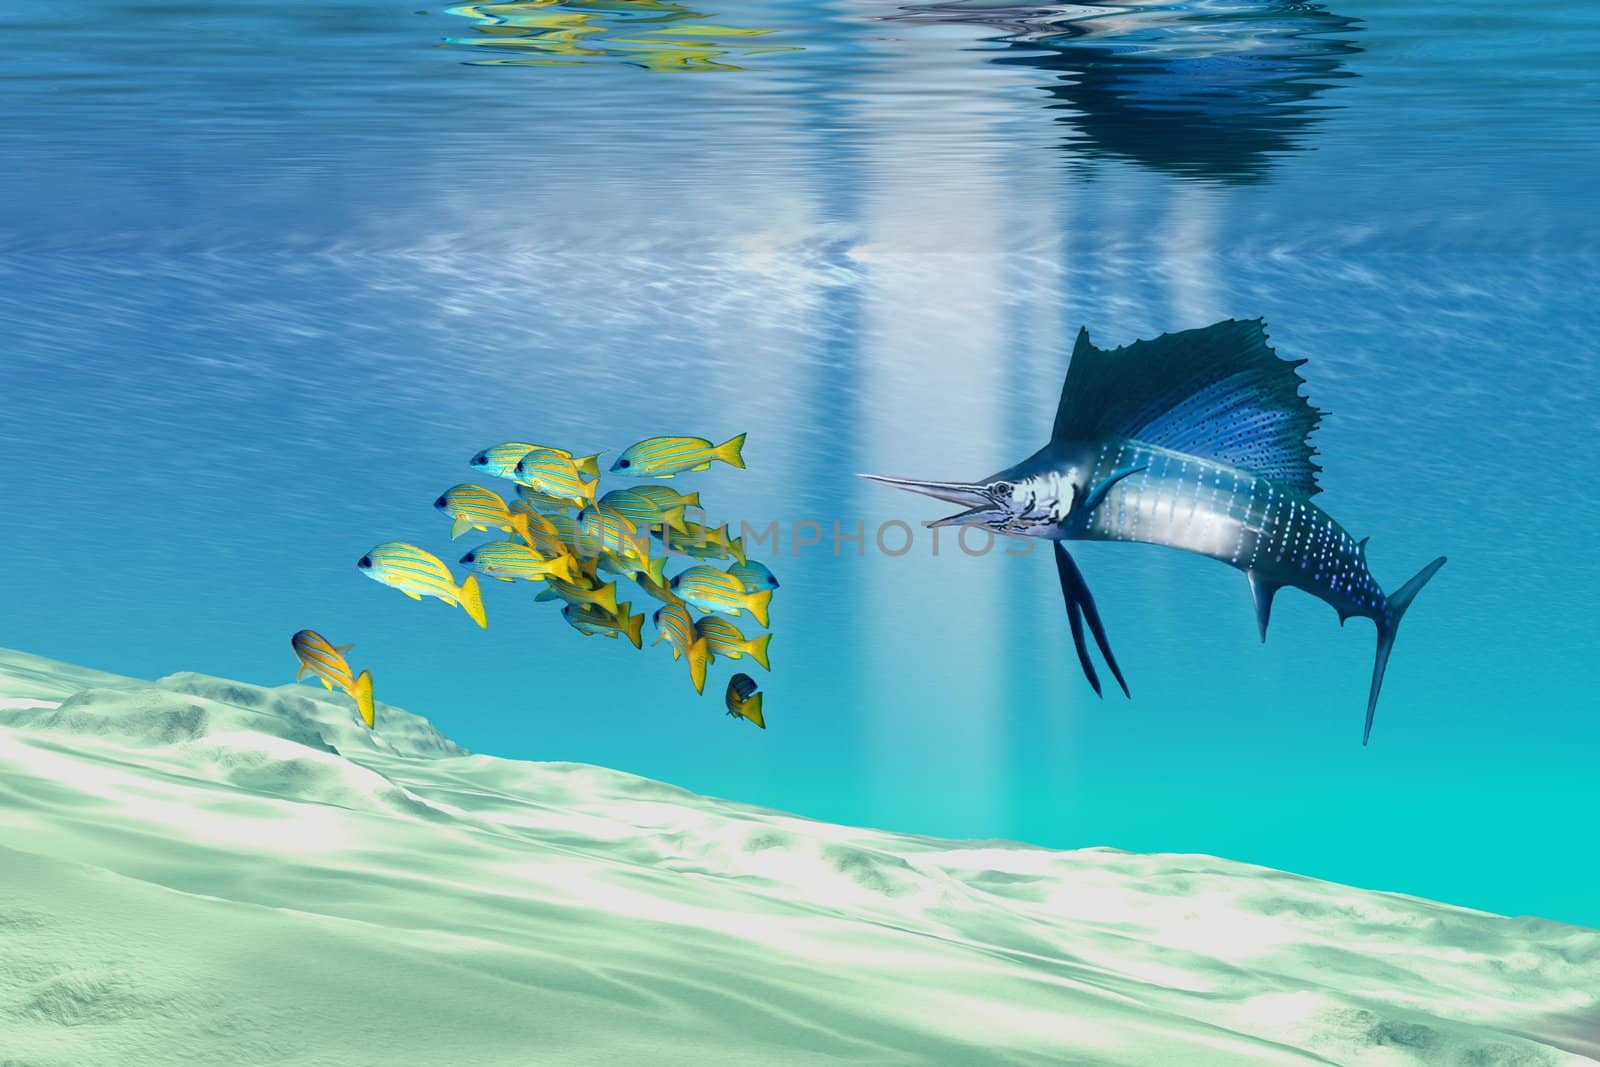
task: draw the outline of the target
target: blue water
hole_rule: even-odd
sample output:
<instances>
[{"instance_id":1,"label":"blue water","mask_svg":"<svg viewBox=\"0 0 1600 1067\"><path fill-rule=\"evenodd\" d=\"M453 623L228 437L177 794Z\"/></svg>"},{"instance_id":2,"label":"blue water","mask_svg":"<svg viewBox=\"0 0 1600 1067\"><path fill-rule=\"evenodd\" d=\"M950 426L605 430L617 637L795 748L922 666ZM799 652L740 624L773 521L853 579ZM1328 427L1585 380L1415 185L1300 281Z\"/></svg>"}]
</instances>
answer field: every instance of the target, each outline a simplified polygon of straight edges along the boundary
<instances>
[{"instance_id":1,"label":"blue water","mask_svg":"<svg viewBox=\"0 0 1600 1067\"><path fill-rule=\"evenodd\" d=\"M289 634L308 625L355 647L382 700L419 711L469 748L520 758L589 761L824 819L942 835L1206 853L1489 909L1600 925L1596 681L1600 282L1594 5L1209 3L1100 9L779 2L719 12L643 2L433 9L363 0L305 5L27 1L0 7L0 152L0 462L8 519L0 531L0 644L145 677L185 668L266 683L293 679ZM1323 506L1369 545L1373 572L1391 590L1438 553L1451 562L1419 597L1400 635L1369 748L1359 745L1373 632L1292 591L1280 597L1263 647L1240 575L1208 561L1139 545L1077 548L1135 697L1096 699L1078 672L1047 553L969 557L949 542L886 556L872 531L952 510L857 480L857 470L960 479L999 470L1042 444L1077 327L1105 347L1230 316L1263 317L1322 408ZM485 444L516 438L614 450L652 432L726 437L746 430L748 469L695 476L713 516L781 530L765 557L779 574L765 734L722 715L723 663L701 699L665 652L579 637L524 587L487 588L490 629L362 579L353 561L378 541L406 538L458 557L431 502Z\"/></svg>"}]
</instances>

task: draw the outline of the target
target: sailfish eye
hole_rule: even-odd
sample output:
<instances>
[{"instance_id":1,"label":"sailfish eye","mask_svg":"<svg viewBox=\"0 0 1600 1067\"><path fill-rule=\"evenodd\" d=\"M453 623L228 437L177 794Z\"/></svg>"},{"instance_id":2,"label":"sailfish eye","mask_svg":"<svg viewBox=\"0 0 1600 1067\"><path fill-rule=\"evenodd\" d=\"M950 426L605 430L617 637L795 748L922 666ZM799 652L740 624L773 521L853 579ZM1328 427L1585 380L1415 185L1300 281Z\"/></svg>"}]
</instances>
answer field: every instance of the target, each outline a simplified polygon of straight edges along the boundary
<instances>
[{"instance_id":1,"label":"sailfish eye","mask_svg":"<svg viewBox=\"0 0 1600 1067\"><path fill-rule=\"evenodd\" d=\"M1002 481L994 484L991 488L991 494L997 499L1002 499L1011 497L1014 488L1011 483Z\"/></svg>"}]
</instances>

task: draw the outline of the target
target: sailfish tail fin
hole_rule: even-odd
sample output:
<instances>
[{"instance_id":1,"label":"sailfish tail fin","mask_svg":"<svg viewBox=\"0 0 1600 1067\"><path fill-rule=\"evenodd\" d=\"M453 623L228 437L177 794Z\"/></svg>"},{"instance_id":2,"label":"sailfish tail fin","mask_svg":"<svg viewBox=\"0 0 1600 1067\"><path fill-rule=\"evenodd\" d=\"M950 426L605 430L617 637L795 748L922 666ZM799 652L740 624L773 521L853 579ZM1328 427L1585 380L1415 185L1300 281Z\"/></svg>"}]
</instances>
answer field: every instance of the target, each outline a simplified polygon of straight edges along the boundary
<instances>
[{"instance_id":1,"label":"sailfish tail fin","mask_svg":"<svg viewBox=\"0 0 1600 1067\"><path fill-rule=\"evenodd\" d=\"M1367 745L1372 726L1374 715L1388 660L1400 622L1416 595L1446 562L1446 557L1441 556L1432 561L1393 594L1386 597L1383 617L1377 624L1377 646L1362 744Z\"/></svg>"}]
</instances>

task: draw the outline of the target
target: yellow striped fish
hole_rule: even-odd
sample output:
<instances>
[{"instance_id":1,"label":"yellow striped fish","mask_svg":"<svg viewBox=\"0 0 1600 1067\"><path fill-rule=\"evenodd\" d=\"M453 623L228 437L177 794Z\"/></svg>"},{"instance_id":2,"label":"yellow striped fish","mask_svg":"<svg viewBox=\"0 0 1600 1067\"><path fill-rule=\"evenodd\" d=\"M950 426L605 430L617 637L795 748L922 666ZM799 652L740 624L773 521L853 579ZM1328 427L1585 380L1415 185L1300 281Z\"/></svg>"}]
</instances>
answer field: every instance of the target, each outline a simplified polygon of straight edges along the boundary
<instances>
[{"instance_id":1,"label":"yellow striped fish","mask_svg":"<svg viewBox=\"0 0 1600 1067\"><path fill-rule=\"evenodd\" d=\"M547 601L559 598L576 607L594 606L613 618L618 612L615 581L601 585L590 578L580 582L569 582L553 578L547 580L547 588L535 597L535 601Z\"/></svg>"},{"instance_id":2,"label":"yellow striped fish","mask_svg":"<svg viewBox=\"0 0 1600 1067\"><path fill-rule=\"evenodd\" d=\"M480 627L487 628L487 619L476 578L470 574L458 587L448 566L437 557L414 545L401 542L389 542L378 545L358 560L357 565L370 578L398 589L414 600L421 600L423 596L430 596L463 609Z\"/></svg>"},{"instance_id":3,"label":"yellow striped fish","mask_svg":"<svg viewBox=\"0 0 1600 1067\"><path fill-rule=\"evenodd\" d=\"M769 607L772 593L769 589L747 594L738 579L724 571L704 565L689 568L672 579L671 587L687 604L703 612L714 614L738 615L748 610L763 627L769 625Z\"/></svg>"},{"instance_id":4,"label":"yellow striped fish","mask_svg":"<svg viewBox=\"0 0 1600 1067\"><path fill-rule=\"evenodd\" d=\"M669 584L665 582L656 582L647 575L640 575L635 577L635 581L642 590L653 598L667 605L683 605L683 600L674 592Z\"/></svg>"},{"instance_id":5,"label":"yellow striped fish","mask_svg":"<svg viewBox=\"0 0 1600 1067\"><path fill-rule=\"evenodd\" d=\"M625 491L646 499L660 509L668 509L680 506L686 509L701 509L700 492L680 493L663 485L643 485L631 487Z\"/></svg>"},{"instance_id":6,"label":"yellow striped fish","mask_svg":"<svg viewBox=\"0 0 1600 1067\"><path fill-rule=\"evenodd\" d=\"M725 619L714 615L702 617L694 624L696 634L706 640L715 656L738 659L748 655L767 671L771 670L768 654L768 646L772 637L770 633L747 639L739 629Z\"/></svg>"},{"instance_id":7,"label":"yellow striped fish","mask_svg":"<svg viewBox=\"0 0 1600 1067\"><path fill-rule=\"evenodd\" d=\"M763 589L777 589L780 585L779 581L764 564L752 559L745 562L732 564L725 569L741 581L748 593Z\"/></svg>"},{"instance_id":8,"label":"yellow striped fish","mask_svg":"<svg viewBox=\"0 0 1600 1067\"><path fill-rule=\"evenodd\" d=\"M576 520L581 546L586 552L591 544L599 548L603 563L609 562L627 576L642 575L658 585L665 582L664 569L668 558L660 556L652 560L649 553L650 537L640 532L627 519L597 505L579 512Z\"/></svg>"},{"instance_id":9,"label":"yellow striped fish","mask_svg":"<svg viewBox=\"0 0 1600 1067\"><path fill-rule=\"evenodd\" d=\"M703 693L707 667L714 657L709 642L697 635L690 615L684 607L670 605L657 611L653 618L659 632L654 645L666 640L669 644L674 660L687 656L691 679L697 693Z\"/></svg>"},{"instance_id":10,"label":"yellow striped fish","mask_svg":"<svg viewBox=\"0 0 1600 1067\"><path fill-rule=\"evenodd\" d=\"M295 681L300 681L308 670L312 671L327 690L332 691L336 686L355 701L364 724L370 729L376 725L371 673L365 670L357 677L342 654L355 646L349 644L335 647L325 638L314 630L300 630L292 636L291 645L300 662Z\"/></svg>"},{"instance_id":11,"label":"yellow striped fish","mask_svg":"<svg viewBox=\"0 0 1600 1067\"><path fill-rule=\"evenodd\" d=\"M673 502L663 503L642 492L644 487L611 490L599 499L597 506L624 518L640 529L659 529L663 527L678 531L686 531L684 524L685 504Z\"/></svg>"},{"instance_id":12,"label":"yellow striped fish","mask_svg":"<svg viewBox=\"0 0 1600 1067\"><path fill-rule=\"evenodd\" d=\"M563 512L572 506L570 502L538 492L527 486L517 484L516 491L519 499L532 507L534 511L543 513L554 512Z\"/></svg>"},{"instance_id":13,"label":"yellow striped fish","mask_svg":"<svg viewBox=\"0 0 1600 1067\"><path fill-rule=\"evenodd\" d=\"M594 502L598 481L584 481L579 470L571 460L546 452L532 452L517 462L513 476L518 483L525 485L544 495L571 503L580 509Z\"/></svg>"},{"instance_id":14,"label":"yellow striped fish","mask_svg":"<svg viewBox=\"0 0 1600 1067\"><path fill-rule=\"evenodd\" d=\"M490 489L471 483L461 483L450 488L434 502L435 508L454 518L450 536L454 539L472 529L483 531L495 530L513 532L527 540L526 516L512 513L502 497Z\"/></svg>"},{"instance_id":15,"label":"yellow striped fish","mask_svg":"<svg viewBox=\"0 0 1600 1067\"><path fill-rule=\"evenodd\" d=\"M741 672L731 677L725 696L725 701L729 716L743 717L765 730L762 693L757 692L757 685L751 677Z\"/></svg>"},{"instance_id":16,"label":"yellow striped fish","mask_svg":"<svg viewBox=\"0 0 1600 1067\"><path fill-rule=\"evenodd\" d=\"M668 478L682 472L708 470L713 460L719 460L739 469L745 468L742 450L746 435L742 433L719 446L706 439L695 437L655 437L638 442L624 451L610 468L611 472L630 476Z\"/></svg>"},{"instance_id":17,"label":"yellow striped fish","mask_svg":"<svg viewBox=\"0 0 1600 1067\"><path fill-rule=\"evenodd\" d=\"M741 564L747 562L742 539L731 535L727 524L713 530L695 522L686 522L684 532L663 531L659 538L670 552L699 559L722 559L731 557Z\"/></svg>"},{"instance_id":18,"label":"yellow striped fish","mask_svg":"<svg viewBox=\"0 0 1600 1067\"><path fill-rule=\"evenodd\" d=\"M546 452L572 461L580 471L594 478L599 478L598 454L584 457L576 457L569 451L552 447L522 442L505 442L480 451L469 461L472 467L490 476L509 479L513 478L516 463L532 452Z\"/></svg>"},{"instance_id":19,"label":"yellow striped fish","mask_svg":"<svg viewBox=\"0 0 1600 1067\"><path fill-rule=\"evenodd\" d=\"M565 553L550 559L544 558L526 544L514 541L497 541L479 546L461 557L460 562L479 574L508 582L520 579L531 581L554 577L569 581L577 580L580 573L573 557Z\"/></svg>"},{"instance_id":20,"label":"yellow striped fish","mask_svg":"<svg viewBox=\"0 0 1600 1067\"><path fill-rule=\"evenodd\" d=\"M592 606L579 607L569 604L562 609L562 614L569 624L586 635L599 635L614 639L620 634L628 639L635 648L642 648L642 626L644 618L643 614L629 615L631 604L623 601L615 615L608 614Z\"/></svg>"},{"instance_id":21,"label":"yellow striped fish","mask_svg":"<svg viewBox=\"0 0 1600 1067\"><path fill-rule=\"evenodd\" d=\"M564 554L571 555L576 534L576 528L570 516L557 513L543 514L530 510L520 501L510 504L514 513L525 518L527 529L526 542L542 557L551 559Z\"/></svg>"}]
</instances>

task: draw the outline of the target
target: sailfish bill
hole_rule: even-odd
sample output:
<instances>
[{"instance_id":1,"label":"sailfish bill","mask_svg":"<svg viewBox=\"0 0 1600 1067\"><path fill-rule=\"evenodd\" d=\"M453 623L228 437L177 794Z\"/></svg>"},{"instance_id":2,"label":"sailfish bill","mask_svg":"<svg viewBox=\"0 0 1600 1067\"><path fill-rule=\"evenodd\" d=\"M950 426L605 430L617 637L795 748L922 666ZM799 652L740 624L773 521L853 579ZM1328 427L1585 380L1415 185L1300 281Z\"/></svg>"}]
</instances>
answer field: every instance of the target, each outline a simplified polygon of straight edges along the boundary
<instances>
[{"instance_id":1,"label":"sailfish bill","mask_svg":"<svg viewBox=\"0 0 1600 1067\"><path fill-rule=\"evenodd\" d=\"M1321 490L1311 435L1324 415L1301 394L1300 362L1281 359L1268 344L1265 322L1229 320L1103 351L1081 329L1073 350L1049 441L1030 457L983 480L954 482L866 475L869 480L960 505L966 510L928 525L984 526L1000 534L1050 539L1074 645L1084 675L1097 694L1103 690L1088 648L1088 635L1125 694L1129 690L1109 645L1103 621L1066 541L1115 541L1162 545L1217 559L1243 572L1248 580L1259 635L1264 642L1275 594L1286 585L1303 590L1333 606L1342 621L1354 615L1373 619L1378 637L1362 743L1366 744L1396 630L1416 594L1446 561L1438 557L1392 595L1386 595L1367 569L1366 539L1356 540L1312 500Z\"/></svg>"}]
</instances>

